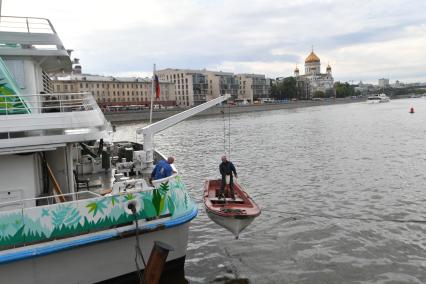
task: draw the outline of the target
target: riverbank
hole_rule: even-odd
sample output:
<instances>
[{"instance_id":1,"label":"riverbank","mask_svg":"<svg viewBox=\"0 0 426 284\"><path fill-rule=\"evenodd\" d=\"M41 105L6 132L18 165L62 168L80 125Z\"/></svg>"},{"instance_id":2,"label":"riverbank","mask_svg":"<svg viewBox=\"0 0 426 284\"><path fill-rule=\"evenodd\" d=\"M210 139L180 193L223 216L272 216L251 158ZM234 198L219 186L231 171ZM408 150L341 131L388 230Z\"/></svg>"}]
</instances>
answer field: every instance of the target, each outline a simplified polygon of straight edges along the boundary
<instances>
[{"instance_id":1,"label":"riverbank","mask_svg":"<svg viewBox=\"0 0 426 284\"><path fill-rule=\"evenodd\" d=\"M307 107L327 105L350 103L365 101L365 98L356 99L346 98L339 99L331 99L320 101L290 101L286 103L252 105L230 106L229 110L231 114L251 112L264 111L283 109L287 109ZM136 121L148 121L150 112L147 110L141 110L139 111L122 111L106 112L105 116L107 120L113 123L122 123ZM167 109L153 110L153 120L161 120L186 110L188 108L177 108L175 109ZM197 116L209 116L222 115L224 108L220 106L216 106L206 110L196 115ZM228 106L226 106L226 111L228 111Z\"/></svg>"}]
</instances>

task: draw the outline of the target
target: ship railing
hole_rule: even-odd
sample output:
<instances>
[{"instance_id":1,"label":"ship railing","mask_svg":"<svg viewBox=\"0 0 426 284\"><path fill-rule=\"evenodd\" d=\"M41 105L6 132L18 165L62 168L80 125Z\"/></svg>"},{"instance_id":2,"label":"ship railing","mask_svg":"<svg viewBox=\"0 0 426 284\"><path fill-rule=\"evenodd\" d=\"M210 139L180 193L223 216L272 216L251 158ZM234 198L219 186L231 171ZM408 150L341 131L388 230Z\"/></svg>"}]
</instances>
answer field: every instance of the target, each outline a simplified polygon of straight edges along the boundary
<instances>
[{"instance_id":1,"label":"ship railing","mask_svg":"<svg viewBox=\"0 0 426 284\"><path fill-rule=\"evenodd\" d=\"M56 204L60 203L62 198L62 203L71 202L80 200L84 200L103 196L95 192L87 191L78 191L80 192L62 194L58 195L52 195L25 199L3 202L0 203L0 211L4 211L9 208L18 209L32 208L32 207L49 205Z\"/></svg>"},{"instance_id":2,"label":"ship railing","mask_svg":"<svg viewBox=\"0 0 426 284\"><path fill-rule=\"evenodd\" d=\"M163 183L167 183L171 180L174 180L178 174L178 173L174 165L171 165L174 171L172 175L168 177L156 180L152 180L152 183L154 187L158 187Z\"/></svg>"},{"instance_id":3,"label":"ship railing","mask_svg":"<svg viewBox=\"0 0 426 284\"><path fill-rule=\"evenodd\" d=\"M49 20L45 18L28 17L6 16L0 16L0 31L5 32L11 32L34 33L40 33L57 34L53 26Z\"/></svg>"},{"instance_id":4,"label":"ship railing","mask_svg":"<svg viewBox=\"0 0 426 284\"><path fill-rule=\"evenodd\" d=\"M83 93L64 93L42 94L20 95L11 95L0 97L0 114L5 115L40 113L61 112L84 111L94 110L98 108L97 104L91 93L85 92Z\"/></svg>"}]
</instances>

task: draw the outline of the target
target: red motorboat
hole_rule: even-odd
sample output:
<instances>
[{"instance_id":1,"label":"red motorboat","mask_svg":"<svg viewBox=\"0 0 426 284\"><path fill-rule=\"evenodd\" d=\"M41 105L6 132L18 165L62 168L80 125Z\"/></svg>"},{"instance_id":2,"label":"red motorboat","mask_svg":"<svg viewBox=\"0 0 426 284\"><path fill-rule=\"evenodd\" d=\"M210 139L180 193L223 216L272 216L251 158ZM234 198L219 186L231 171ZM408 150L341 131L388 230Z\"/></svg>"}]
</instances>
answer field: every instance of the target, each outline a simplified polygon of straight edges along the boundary
<instances>
[{"instance_id":1,"label":"red motorboat","mask_svg":"<svg viewBox=\"0 0 426 284\"><path fill-rule=\"evenodd\" d=\"M260 215L261 211L252 199L237 182L234 182L234 186L235 199L231 198L229 190L229 185L226 185L225 192L225 197L219 197L221 182L221 180L206 180L204 187L204 202L207 214L211 220L232 232L237 240L239 236L239 233L249 225L256 217Z\"/></svg>"}]
</instances>

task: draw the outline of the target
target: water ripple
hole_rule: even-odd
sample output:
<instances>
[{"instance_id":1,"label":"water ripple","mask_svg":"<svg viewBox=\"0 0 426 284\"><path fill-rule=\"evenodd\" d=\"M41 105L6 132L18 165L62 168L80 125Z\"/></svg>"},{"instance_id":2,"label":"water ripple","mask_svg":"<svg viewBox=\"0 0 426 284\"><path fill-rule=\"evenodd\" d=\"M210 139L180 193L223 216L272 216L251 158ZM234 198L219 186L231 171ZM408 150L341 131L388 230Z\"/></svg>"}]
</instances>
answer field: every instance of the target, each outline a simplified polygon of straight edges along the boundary
<instances>
[{"instance_id":1,"label":"water ripple","mask_svg":"<svg viewBox=\"0 0 426 284\"><path fill-rule=\"evenodd\" d=\"M424 137L426 130L426 100L394 100L387 104L369 105L361 103L233 115L231 122L231 159L236 165L241 181L264 211L237 241L226 231L210 221L202 208L191 226L185 272L189 283L322 283L426 283L426 224L381 222L355 219L409 219L426 220L425 162ZM217 177L220 157L228 145L224 141L224 120L218 116L185 121L155 137L156 147L165 154L175 156L177 165L189 189L201 208L202 184L205 179ZM141 124L128 124L119 126L114 139L134 139L134 131ZM416 106L416 115L408 115L410 105ZM306 215L290 215L279 211L301 213ZM344 219L326 218L326 216L339 216Z\"/></svg>"}]
</instances>

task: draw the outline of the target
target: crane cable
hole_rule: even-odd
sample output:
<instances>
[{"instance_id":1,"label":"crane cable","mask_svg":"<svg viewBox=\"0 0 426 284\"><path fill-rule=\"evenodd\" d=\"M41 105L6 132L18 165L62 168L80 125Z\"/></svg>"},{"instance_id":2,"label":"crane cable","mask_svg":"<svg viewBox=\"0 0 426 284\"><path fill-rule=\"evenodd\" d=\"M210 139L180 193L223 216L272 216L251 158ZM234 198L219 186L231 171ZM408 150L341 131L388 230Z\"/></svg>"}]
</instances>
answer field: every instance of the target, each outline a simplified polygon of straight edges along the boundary
<instances>
[{"instance_id":1,"label":"crane cable","mask_svg":"<svg viewBox=\"0 0 426 284\"><path fill-rule=\"evenodd\" d=\"M221 114L222 112L223 129L223 155L226 155L227 154L226 149L226 128L225 113L225 109L224 105L222 105L222 109Z\"/></svg>"},{"instance_id":2,"label":"crane cable","mask_svg":"<svg viewBox=\"0 0 426 284\"><path fill-rule=\"evenodd\" d=\"M221 114L222 112L223 128L223 135L224 133L223 141L224 155L226 155L228 156L228 160L230 160L231 152L231 128L231 123L230 106L228 103L228 149L226 149L227 147L226 139L227 134L226 127L225 110L225 106L223 105L222 104L222 109Z\"/></svg>"},{"instance_id":3,"label":"crane cable","mask_svg":"<svg viewBox=\"0 0 426 284\"><path fill-rule=\"evenodd\" d=\"M231 111L230 104L228 104L228 144L229 142L228 146L228 150L229 160L231 160Z\"/></svg>"}]
</instances>

